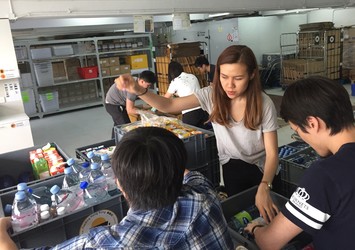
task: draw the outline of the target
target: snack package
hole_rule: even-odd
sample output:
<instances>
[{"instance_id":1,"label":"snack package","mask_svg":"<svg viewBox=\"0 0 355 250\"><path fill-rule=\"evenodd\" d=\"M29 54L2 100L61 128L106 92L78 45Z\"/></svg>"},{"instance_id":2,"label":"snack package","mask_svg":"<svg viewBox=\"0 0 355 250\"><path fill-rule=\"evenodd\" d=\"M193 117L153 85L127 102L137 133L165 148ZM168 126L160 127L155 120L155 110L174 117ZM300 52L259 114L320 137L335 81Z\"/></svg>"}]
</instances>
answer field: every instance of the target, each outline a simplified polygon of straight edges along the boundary
<instances>
[{"instance_id":1,"label":"snack package","mask_svg":"<svg viewBox=\"0 0 355 250\"><path fill-rule=\"evenodd\" d=\"M122 127L123 132L128 132L138 127L151 126L164 128L172 132L177 135L180 139L187 138L193 135L198 134L202 134L202 131L197 130L182 123L180 119L163 116L159 116L148 111L144 111L140 110L138 111L141 117L141 121L126 125L127 126Z\"/></svg>"}]
</instances>

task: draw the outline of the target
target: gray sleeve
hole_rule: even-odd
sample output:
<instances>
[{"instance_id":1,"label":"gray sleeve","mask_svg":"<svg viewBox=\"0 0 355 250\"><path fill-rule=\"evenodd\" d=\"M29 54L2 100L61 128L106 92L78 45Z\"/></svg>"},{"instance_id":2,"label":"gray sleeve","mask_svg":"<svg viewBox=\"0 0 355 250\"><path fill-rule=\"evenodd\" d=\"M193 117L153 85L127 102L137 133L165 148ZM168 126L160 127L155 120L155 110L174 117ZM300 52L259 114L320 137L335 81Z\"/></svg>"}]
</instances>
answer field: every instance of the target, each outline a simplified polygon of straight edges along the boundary
<instances>
[{"instance_id":1,"label":"gray sleeve","mask_svg":"<svg viewBox=\"0 0 355 250\"><path fill-rule=\"evenodd\" d=\"M262 131L265 132L269 132L274 131L278 129L277 114L277 112L274 104L270 97L265 94L263 94L263 112Z\"/></svg>"},{"instance_id":2,"label":"gray sleeve","mask_svg":"<svg viewBox=\"0 0 355 250\"><path fill-rule=\"evenodd\" d=\"M194 93L198 100L199 100L201 108L206 111L210 114L212 111L212 105L213 107L212 100L212 88L213 87L210 86L200 89Z\"/></svg>"},{"instance_id":3,"label":"gray sleeve","mask_svg":"<svg viewBox=\"0 0 355 250\"><path fill-rule=\"evenodd\" d=\"M127 92L127 99L131 100L132 102L136 102L135 101L137 98L138 97L134 94Z\"/></svg>"}]
</instances>

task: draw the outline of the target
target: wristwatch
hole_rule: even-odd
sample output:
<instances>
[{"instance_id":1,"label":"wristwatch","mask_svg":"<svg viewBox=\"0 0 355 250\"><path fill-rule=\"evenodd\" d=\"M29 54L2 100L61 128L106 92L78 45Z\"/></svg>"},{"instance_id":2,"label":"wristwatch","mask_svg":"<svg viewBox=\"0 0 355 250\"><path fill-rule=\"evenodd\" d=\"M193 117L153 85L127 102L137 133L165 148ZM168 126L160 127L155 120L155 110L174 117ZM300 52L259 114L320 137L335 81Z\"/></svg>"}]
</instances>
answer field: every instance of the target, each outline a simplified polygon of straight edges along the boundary
<instances>
[{"instance_id":1,"label":"wristwatch","mask_svg":"<svg viewBox=\"0 0 355 250\"><path fill-rule=\"evenodd\" d=\"M270 190L272 190L273 187L271 182L265 181L261 181L261 183L265 183Z\"/></svg>"}]
</instances>

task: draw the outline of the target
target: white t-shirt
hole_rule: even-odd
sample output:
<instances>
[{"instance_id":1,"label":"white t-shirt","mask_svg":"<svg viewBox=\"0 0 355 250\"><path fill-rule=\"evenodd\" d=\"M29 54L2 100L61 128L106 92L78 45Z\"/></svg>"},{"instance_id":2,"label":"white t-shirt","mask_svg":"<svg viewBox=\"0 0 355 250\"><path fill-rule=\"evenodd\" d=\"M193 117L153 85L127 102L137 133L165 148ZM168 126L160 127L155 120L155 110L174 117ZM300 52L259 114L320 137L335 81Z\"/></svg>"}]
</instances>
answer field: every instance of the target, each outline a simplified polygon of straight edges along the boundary
<instances>
[{"instance_id":1,"label":"white t-shirt","mask_svg":"<svg viewBox=\"0 0 355 250\"><path fill-rule=\"evenodd\" d=\"M266 156L263 138L263 133L267 132L276 131L278 127L276 109L270 97L263 93L262 92L263 106L263 116L261 126L256 130L247 129L244 125L244 120L237 122L232 122L232 127L228 128L217 123L212 123L216 139L219 157L221 164L225 164L231 159L240 159L248 163L257 165L262 172L265 162L265 158ZM197 91L195 94L199 101L202 109L207 111L210 115L213 107L212 98L212 87L210 86Z\"/></svg>"},{"instance_id":2,"label":"white t-shirt","mask_svg":"<svg viewBox=\"0 0 355 250\"><path fill-rule=\"evenodd\" d=\"M167 92L171 94L175 94L181 97L187 96L192 94L200 89L199 81L195 75L182 72L179 76L172 80L167 91ZM195 110L200 108L201 107L196 107L196 108L185 110L182 111L182 114Z\"/></svg>"}]
</instances>

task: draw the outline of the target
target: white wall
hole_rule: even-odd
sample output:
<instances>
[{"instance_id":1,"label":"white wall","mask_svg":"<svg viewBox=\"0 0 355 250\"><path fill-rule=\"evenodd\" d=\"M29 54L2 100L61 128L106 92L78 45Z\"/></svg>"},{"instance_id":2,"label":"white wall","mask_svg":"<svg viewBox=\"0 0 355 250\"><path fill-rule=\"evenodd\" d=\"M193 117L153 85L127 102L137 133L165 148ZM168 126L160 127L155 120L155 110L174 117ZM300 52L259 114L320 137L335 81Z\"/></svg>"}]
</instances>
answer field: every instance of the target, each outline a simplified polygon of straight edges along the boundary
<instances>
[{"instance_id":1,"label":"white wall","mask_svg":"<svg viewBox=\"0 0 355 250\"><path fill-rule=\"evenodd\" d=\"M294 33L298 32L299 26L301 24L317 22L334 22L334 27L339 27L355 25L355 8L349 9L328 9L318 10L306 13L298 14L291 14L283 16L248 17L231 19L193 24L188 30L182 31L174 31L172 38L172 42L182 42L186 38L188 33L194 33L198 31L210 32L210 62L215 63L219 55L223 49L232 44L243 44L249 46L254 52L259 63L261 64L262 54L269 53L280 53L280 35L283 33ZM238 39L231 42L226 39L228 33L232 33L237 29Z\"/></svg>"}]
</instances>

